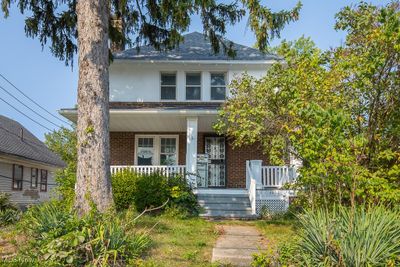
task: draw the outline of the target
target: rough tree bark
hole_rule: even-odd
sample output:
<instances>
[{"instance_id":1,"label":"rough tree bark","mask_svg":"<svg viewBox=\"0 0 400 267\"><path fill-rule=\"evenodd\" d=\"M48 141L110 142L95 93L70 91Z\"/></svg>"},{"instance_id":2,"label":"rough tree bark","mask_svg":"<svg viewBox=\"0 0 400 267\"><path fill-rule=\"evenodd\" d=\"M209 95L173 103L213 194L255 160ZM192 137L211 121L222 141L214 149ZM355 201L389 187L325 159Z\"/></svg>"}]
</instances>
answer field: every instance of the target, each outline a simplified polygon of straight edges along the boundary
<instances>
[{"instance_id":1,"label":"rough tree bark","mask_svg":"<svg viewBox=\"0 0 400 267\"><path fill-rule=\"evenodd\" d=\"M77 126L78 154L76 192L75 207L80 215L86 214L93 203L100 212L103 212L112 206L113 201L110 178L109 139L109 63L108 37L109 5L107 0L79 0L76 9L78 21L79 71L78 94L78 121Z\"/></svg>"}]
</instances>

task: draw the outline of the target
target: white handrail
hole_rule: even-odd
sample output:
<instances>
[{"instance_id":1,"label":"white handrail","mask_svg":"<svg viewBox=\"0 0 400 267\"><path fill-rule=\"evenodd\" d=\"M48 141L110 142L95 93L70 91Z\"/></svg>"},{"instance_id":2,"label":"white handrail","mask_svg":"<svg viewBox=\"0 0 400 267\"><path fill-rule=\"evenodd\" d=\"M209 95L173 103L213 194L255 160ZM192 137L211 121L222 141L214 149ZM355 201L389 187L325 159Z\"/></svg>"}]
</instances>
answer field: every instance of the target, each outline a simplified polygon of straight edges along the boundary
<instances>
[{"instance_id":1,"label":"white handrail","mask_svg":"<svg viewBox=\"0 0 400 267\"><path fill-rule=\"evenodd\" d=\"M185 175L186 171L186 166L184 165L174 165L168 166L164 165L154 166L138 166L132 165L128 166L120 165L113 165L115 166L110 166L111 171L111 175L122 171L126 169L135 172L139 174L150 174L156 172L158 172L168 177L172 175Z\"/></svg>"},{"instance_id":2,"label":"white handrail","mask_svg":"<svg viewBox=\"0 0 400 267\"><path fill-rule=\"evenodd\" d=\"M296 176L296 171L294 167L284 166L262 166L262 186L265 187L282 187L284 184L293 182L295 180Z\"/></svg>"}]
</instances>

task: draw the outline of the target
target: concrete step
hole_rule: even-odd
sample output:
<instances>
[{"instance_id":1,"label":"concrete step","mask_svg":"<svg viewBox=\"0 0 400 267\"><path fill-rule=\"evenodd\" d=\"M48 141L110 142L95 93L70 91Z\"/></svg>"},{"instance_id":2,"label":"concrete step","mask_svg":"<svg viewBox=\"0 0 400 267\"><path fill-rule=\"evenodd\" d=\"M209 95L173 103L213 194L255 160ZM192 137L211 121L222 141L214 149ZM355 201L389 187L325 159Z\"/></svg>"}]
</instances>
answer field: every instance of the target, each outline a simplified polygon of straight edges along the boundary
<instances>
[{"instance_id":1,"label":"concrete step","mask_svg":"<svg viewBox=\"0 0 400 267\"><path fill-rule=\"evenodd\" d=\"M251 210L251 208L250 203L243 204L231 203L215 203L209 204L211 203L207 203L205 204L200 204L200 206L204 208L206 210L236 210L241 211L239 210L246 211Z\"/></svg>"},{"instance_id":2,"label":"concrete step","mask_svg":"<svg viewBox=\"0 0 400 267\"><path fill-rule=\"evenodd\" d=\"M244 199L229 199L226 198L222 199L198 199L198 203L201 205L206 204L232 204L245 205L250 204L250 202L248 198Z\"/></svg>"},{"instance_id":3,"label":"concrete step","mask_svg":"<svg viewBox=\"0 0 400 267\"><path fill-rule=\"evenodd\" d=\"M246 210L247 211L239 210L203 210L205 211L201 213L200 216L205 217L212 217L231 218L241 218L254 217L251 212L251 209L250 211Z\"/></svg>"}]
</instances>

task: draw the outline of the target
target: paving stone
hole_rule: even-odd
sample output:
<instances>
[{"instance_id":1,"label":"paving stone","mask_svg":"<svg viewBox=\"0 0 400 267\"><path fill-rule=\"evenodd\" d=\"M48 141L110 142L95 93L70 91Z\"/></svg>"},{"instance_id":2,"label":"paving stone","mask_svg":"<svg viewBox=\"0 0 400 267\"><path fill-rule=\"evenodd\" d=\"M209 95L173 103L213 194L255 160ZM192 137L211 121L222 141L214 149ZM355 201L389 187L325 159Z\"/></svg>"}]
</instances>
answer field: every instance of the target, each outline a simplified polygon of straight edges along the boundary
<instances>
[{"instance_id":1,"label":"paving stone","mask_svg":"<svg viewBox=\"0 0 400 267\"><path fill-rule=\"evenodd\" d=\"M263 237L254 226L240 226L228 225L226 226L222 226L220 230L222 234L218 239L213 249L212 262L218 262L226 264L230 264L234 266L250 266L252 261L252 255L259 252L260 250L265 249L266 245Z\"/></svg>"}]
</instances>

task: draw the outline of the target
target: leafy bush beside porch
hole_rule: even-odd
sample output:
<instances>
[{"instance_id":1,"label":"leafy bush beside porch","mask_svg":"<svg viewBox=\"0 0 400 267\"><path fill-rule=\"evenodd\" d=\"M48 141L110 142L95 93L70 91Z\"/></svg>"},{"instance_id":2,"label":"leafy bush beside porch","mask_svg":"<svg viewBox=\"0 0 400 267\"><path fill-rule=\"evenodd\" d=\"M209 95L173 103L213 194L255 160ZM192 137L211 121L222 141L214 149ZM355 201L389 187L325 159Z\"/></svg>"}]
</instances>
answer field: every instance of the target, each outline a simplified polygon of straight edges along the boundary
<instances>
[{"instance_id":1,"label":"leafy bush beside porch","mask_svg":"<svg viewBox=\"0 0 400 267\"><path fill-rule=\"evenodd\" d=\"M114 200L116 209L119 210L127 209L131 206L140 212L148 208L152 208L160 206L167 201L169 201L167 207L174 208L187 215L197 215L199 211L199 207L196 198L186 180L185 177L178 175L167 177L159 173L145 174L140 174L127 170L125 170L112 175L112 184Z\"/></svg>"}]
</instances>

